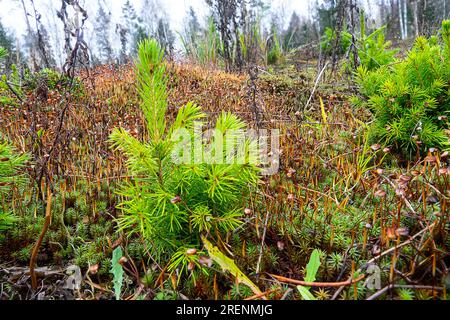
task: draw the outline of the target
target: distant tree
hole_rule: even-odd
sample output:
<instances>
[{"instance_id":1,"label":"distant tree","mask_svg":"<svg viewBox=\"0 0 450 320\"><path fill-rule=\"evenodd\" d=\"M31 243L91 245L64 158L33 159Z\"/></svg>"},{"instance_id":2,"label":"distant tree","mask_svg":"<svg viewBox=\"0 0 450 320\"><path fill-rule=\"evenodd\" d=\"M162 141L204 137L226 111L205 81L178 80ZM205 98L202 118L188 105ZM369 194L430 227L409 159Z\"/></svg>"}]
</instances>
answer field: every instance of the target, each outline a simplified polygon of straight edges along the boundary
<instances>
[{"instance_id":1,"label":"distant tree","mask_svg":"<svg viewBox=\"0 0 450 320\"><path fill-rule=\"evenodd\" d=\"M122 60L126 58L132 51L132 47L135 43L136 35L137 32L142 32L142 29L139 28L140 22L139 18L133 5L129 0L127 0L122 7L121 23L117 25L116 30L119 36L121 44L121 55Z\"/></svg>"},{"instance_id":2,"label":"distant tree","mask_svg":"<svg viewBox=\"0 0 450 320\"><path fill-rule=\"evenodd\" d=\"M157 27L158 22L160 18L167 15L164 11L161 3L157 0L143 0L142 5L139 16L142 25L142 29L144 30L147 35L155 34Z\"/></svg>"},{"instance_id":3,"label":"distant tree","mask_svg":"<svg viewBox=\"0 0 450 320\"><path fill-rule=\"evenodd\" d=\"M450 15L450 0L417 0L417 8L415 8L414 14L418 16L419 32L421 34L430 35L435 33L440 29L441 23L444 19L449 19Z\"/></svg>"},{"instance_id":4,"label":"distant tree","mask_svg":"<svg viewBox=\"0 0 450 320\"><path fill-rule=\"evenodd\" d=\"M301 44L300 34L301 24L300 18L295 11L294 11L291 17L290 22L288 28L285 33L284 38L284 47L287 49L291 49L297 47Z\"/></svg>"},{"instance_id":5,"label":"distant tree","mask_svg":"<svg viewBox=\"0 0 450 320\"><path fill-rule=\"evenodd\" d=\"M264 18L269 14L270 7L264 0L249 0L246 6L245 3L241 4L241 37L244 48L244 58L247 63L253 64L257 63L258 57L261 57L261 51L265 44L267 36L264 32L263 22Z\"/></svg>"},{"instance_id":6,"label":"distant tree","mask_svg":"<svg viewBox=\"0 0 450 320\"><path fill-rule=\"evenodd\" d=\"M160 45L164 50L165 54L170 55L172 55L174 47L175 37L173 32L171 31L170 26L168 21L161 18L160 18L158 22L158 26L157 31L155 37L158 41Z\"/></svg>"},{"instance_id":7,"label":"distant tree","mask_svg":"<svg viewBox=\"0 0 450 320\"><path fill-rule=\"evenodd\" d=\"M378 0L377 4L379 11L379 18L381 25L387 25L387 35L390 39L395 38L405 39L412 36L426 35L428 36L436 32L440 27L442 21L449 18L450 6L450 0Z\"/></svg>"},{"instance_id":8,"label":"distant tree","mask_svg":"<svg viewBox=\"0 0 450 320\"><path fill-rule=\"evenodd\" d=\"M230 71L234 65L233 56L234 47L236 46L237 40L234 36L237 16L238 13L237 6L238 5L237 0L206 0L206 2L210 7L213 13L214 20L220 33L221 40L223 49L223 56L225 63L226 70Z\"/></svg>"},{"instance_id":9,"label":"distant tree","mask_svg":"<svg viewBox=\"0 0 450 320\"><path fill-rule=\"evenodd\" d=\"M21 3L24 15L24 20L26 23L27 30L24 41L25 39L24 47L29 50L27 50L31 61L31 67L35 70L39 68L37 59L36 46L36 35L34 30L32 29L31 24L29 17L31 16L28 12L28 10L24 0L21 0Z\"/></svg>"},{"instance_id":10,"label":"distant tree","mask_svg":"<svg viewBox=\"0 0 450 320\"><path fill-rule=\"evenodd\" d=\"M120 44L120 48L119 61L123 63L124 62L126 61L128 54L127 50L128 48L128 32L127 28L122 25L123 24L117 23L115 31L116 33L119 37Z\"/></svg>"},{"instance_id":11,"label":"distant tree","mask_svg":"<svg viewBox=\"0 0 450 320\"><path fill-rule=\"evenodd\" d=\"M3 65L6 70L10 69L11 66L13 62L13 57L16 50L14 43L14 39L13 38L0 21L0 48L4 48L8 54L1 60L2 65Z\"/></svg>"},{"instance_id":12,"label":"distant tree","mask_svg":"<svg viewBox=\"0 0 450 320\"><path fill-rule=\"evenodd\" d=\"M26 17L27 32L25 38L25 46L28 50L32 63L33 70L38 70L44 67L49 68L54 66L55 62L50 45L50 38L46 28L41 21L42 15L37 10L35 6L34 0L29 0L28 5L22 0L21 2L25 17Z\"/></svg>"},{"instance_id":13,"label":"distant tree","mask_svg":"<svg viewBox=\"0 0 450 320\"><path fill-rule=\"evenodd\" d=\"M149 33L145 27L140 23L135 24L135 29L132 34L133 39L132 40L132 44L130 52L131 52L131 55L135 56L137 53L137 49L139 45L139 43L145 39L146 39L153 33Z\"/></svg>"},{"instance_id":14,"label":"distant tree","mask_svg":"<svg viewBox=\"0 0 450 320\"><path fill-rule=\"evenodd\" d=\"M0 20L0 47L2 47L10 52L14 50L14 42L13 38L5 28Z\"/></svg>"},{"instance_id":15,"label":"distant tree","mask_svg":"<svg viewBox=\"0 0 450 320\"><path fill-rule=\"evenodd\" d=\"M111 17L111 13L107 13L99 1L99 9L98 9L95 21L95 25L94 29L97 39L99 55L100 60L103 62L111 61L113 58L113 51L112 44L110 39Z\"/></svg>"},{"instance_id":16,"label":"distant tree","mask_svg":"<svg viewBox=\"0 0 450 320\"><path fill-rule=\"evenodd\" d=\"M135 28L138 18L136 11L133 5L130 1L131 0L127 0L123 6L122 9L122 20L126 28L131 31Z\"/></svg>"},{"instance_id":17,"label":"distant tree","mask_svg":"<svg viewBox=\"0 0 450 320\"><path fill-rule=\"evenodd\" d=\"M50 36L48 32L46 27L42 24L40 24L39 27L39 34L41 45L46 50L40 50L41 61L45 61L46 67L52 67L56 65L56 61L54 55L53 48L52 48ZM45 57L43 56L45 53Z\"/></svg>"},{"instance_id":18,"label":"distant tree","mask_svg":"<svg viewBox=\"0 0 450 320\"><path fill-rule=\"evenodd\" d=\"M198 37L202 30L196 14L192 6L189 7L189 8L187 24L186 33L186 38L194 44Z\"/></svg>"},{"instance_id":19,"label":"distant tree","mask_svg":"<svg viewBox=\"0 0 450 320\"><path fill-rule=\"evenodd\" d=\"M321 34L328 28L334 29L337 26L339 2L340 0L324 0L317 8L317 15L316 19L319 23L319 30Z\"/></svg>"},{"instance_id":20,"label":"distant tree","mask_svg":"<svg viewBox=\"0 0 450 320\"><path fill-rule=\"evenodd\" d=\"M314 29L312 23L306 19L302 20L300 16L294 11L291 17L289 25L283 36L283 44L285 49L289 50L293 49L310 42L314 37Z\"/></svg>"}]
</instances>

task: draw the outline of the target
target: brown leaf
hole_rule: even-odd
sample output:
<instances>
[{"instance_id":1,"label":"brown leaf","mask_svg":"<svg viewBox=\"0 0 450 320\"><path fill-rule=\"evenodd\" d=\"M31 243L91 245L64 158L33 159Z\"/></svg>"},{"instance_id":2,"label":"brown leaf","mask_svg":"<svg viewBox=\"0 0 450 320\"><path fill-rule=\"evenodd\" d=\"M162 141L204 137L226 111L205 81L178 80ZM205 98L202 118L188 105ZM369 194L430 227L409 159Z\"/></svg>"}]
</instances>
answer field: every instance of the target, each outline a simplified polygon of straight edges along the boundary
<instances>
[{"instance_id":1,"label":"brown leaf","mask_svg":"<svg viewBox=\"0 0 450 320\"><path fill-rule=\"evenodd\" d=\"M416 170L412 170L411 173L412 175L416 177L420 175L421 175L420 171Z\"/></svg>"}]
</instances>

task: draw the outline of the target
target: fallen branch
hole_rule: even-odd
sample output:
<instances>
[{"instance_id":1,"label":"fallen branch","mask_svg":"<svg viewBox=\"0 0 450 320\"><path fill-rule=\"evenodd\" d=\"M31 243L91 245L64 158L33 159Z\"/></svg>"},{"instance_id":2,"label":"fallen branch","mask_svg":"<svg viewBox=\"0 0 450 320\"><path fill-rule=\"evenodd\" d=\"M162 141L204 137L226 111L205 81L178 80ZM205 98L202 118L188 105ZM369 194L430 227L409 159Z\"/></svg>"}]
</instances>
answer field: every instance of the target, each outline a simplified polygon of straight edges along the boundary
<instances>
[{"instance_id":1,"label":"fallen branch","mask_svg":"<svg viewBox=\"0 0 450 320\"><path fill-rule=\"evenodd\" d=\"M269 218L269 212L267 212L264 225L263 235L261 240L261 244L260 251L257 264L256 271L256 275L259 275L260 270L260 266L262 258L264 247L266 235L268 222Z\"/></svg>"},{"instance_id":2,"label":"fallen branch","mask_svg":"<svg viewBox=\"0 0 450 320\"><path fill-rule=\"evenodd\" d=\"M411 244L413 240L414 240L434 227L436 223L434 223L429 226L425 228L412 237L406 241L387 250L365 263L363 267L359 268L357 272L360 272L369 265L373 263L383 257L407 245ZM331 300L335 300L345 287L340 287L335 293L331 299Z\"/></svg>"},{"instance_id":3,"label":"fallen branch","mask_svg":"<svg viewBox=\"0 0 450 320\"><path fill-rule=\"evenodd\" d=\"M439 291L443 291L444 287L437 287L422 285L403 285L391 284L378 291L374 294L365 300L374 300L376 299L388 291L392 289L409 289L428 290Z\"/></svg>"},{"instance_id":4,"label":"fallen branch","mask_svg":"<svg viewBox=\"0 0 450 320\"><path fill-rule=\"evenodd\" d=\"M319 73L312 91L310 96L306 104L304 110L309 112L308 107L311 102L313 98L318 85L322 76L328 65L328 62L326 62L323 68L320 73Z\"/></svg>"},{"instance_id":5,"label":"fallen branch","mask_svg":"<svg viewBox=\"0 0 450 320\"><path fill-rule=\"evenodd\" d=\"M342 282L309 282L292 279L280 276L269 274L270 276L274 278L280 282L287 283L304 286L307 287L343 287L352 285L359 282L365 278L365 275L362 275L356 279L350 279L346 281Z\"/></svg>"},{"instance_id":6,"label":"fallen branch","mask_svg":"<svg viewBox=\"0 0 450 320\"><path fill-rule=\"evenodd\" d=\"M20 101L21 102L23 103L24 102L21 96L20 95L12 86L8 81L5 81L6 84L8 88Z\"/></svg>"},{"instance_id":7,"label":"fallen branch","mask_svg":"<svg viewBox=\"0 0 450 320\"><path fill-rule=\"evenodd\" d=\"M391 248L387 250L370 260L361 268L358 270L360 271L367 266L373 263L378 260L382 257L387 255L407 245L411 244L413 240L414 240L426 232L434 227L436 223L434 223L422 230L412 237L404 242Z\"/></svg>"},{"instance_id":8,"label":"fallen branch","mask_svg":"<svg viewBox=\"0 0 450 320\"><path fill-rule=\"evenodd\" d=\"M268 297L269 294L276 292L280 290L280 288L278 288L264 292L263 293L252 296L245 299L243 299L247 301L251 300L254 300L265 297Z\"/></svg>"}]
</instances>

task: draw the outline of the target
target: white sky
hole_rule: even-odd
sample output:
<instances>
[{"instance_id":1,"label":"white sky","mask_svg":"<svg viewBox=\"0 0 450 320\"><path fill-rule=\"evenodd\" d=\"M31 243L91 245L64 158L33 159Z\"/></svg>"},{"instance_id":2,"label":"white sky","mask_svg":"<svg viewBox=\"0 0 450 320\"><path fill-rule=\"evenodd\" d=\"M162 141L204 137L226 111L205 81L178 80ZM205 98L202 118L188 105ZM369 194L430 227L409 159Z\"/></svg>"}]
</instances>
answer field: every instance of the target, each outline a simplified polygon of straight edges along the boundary
<instances>
[{"instance_id":1,"label":"white sky","mask_svg":"<svg viewBox=\"0 0 450 320\"><path fill-rule=\"evenodd\" d=\"M41 21L49 32L54 53L58 56L62 58L62 47L63 39L60 38L62 34L62 25L60 21L56 16L55 11L60 9L61 4L61 0L34 0L36 9L42 16ZM155 0L160 3L164 10L169 16L171 28L175 31L182 31L184 20L190 6L192 6L197 14L201 23L205 20L205 17L208 12L208 7L204 0ZM6 28L13 32L23 41L23 36L26 32L26 24L24 20L22 5L20 0L0 0L0 17L1 21ZM93 23L97 12L99 1L104 5L111 10L113 23L120 21L121 9L126 0L84 0L80 0L80 4L88 11L89 18L86 24L85 38L90 45L94 43ZM294 9L298 14L305 16L309 16L309 3L316 0L265 0L270 3L272 10L281 13L286 26ZM138 14L141 12L142 0L131 0ZM117 47L119 42L113 30L109 30L111 33L113 44ZM24 0L30 14L32 9L30 0ZM59 32L52 32L55 27L59 29ZM33 23L34 19L29 19Z\"/></svg>"},{"instance_id":2,"label":"white sky","mask_svg":"<svg viewBox=\"0 0 450 320\"><path fill-rule=\"evenodd\" d=\"M206 12L207 6L204 0L160 0L170 18L172 28L180 32L184 17L190 6L194 8L199 17L203 17ZM20 0L0 0L0 18L3 24L12 30L16 30L17 34L23 34L26 29L23 17ZM310 0L271 0L272 4L272 8L284 8L286 15L286 19L289 19L293 10L302 15L308 15L308 7ZM60 8L60 0L35 0L36 9L45 17L53 14L51 8ZM114 18L120 17L121 9L126 0L99 0L111 7ZM87 3L90 5L85 5L91 18L95 16L97 0L80 0L80 3ZM141 0L131 0L138 12L141 7ZM29 0L25 0L25 3L28 4Z\"/></svg>"}]
</instances>

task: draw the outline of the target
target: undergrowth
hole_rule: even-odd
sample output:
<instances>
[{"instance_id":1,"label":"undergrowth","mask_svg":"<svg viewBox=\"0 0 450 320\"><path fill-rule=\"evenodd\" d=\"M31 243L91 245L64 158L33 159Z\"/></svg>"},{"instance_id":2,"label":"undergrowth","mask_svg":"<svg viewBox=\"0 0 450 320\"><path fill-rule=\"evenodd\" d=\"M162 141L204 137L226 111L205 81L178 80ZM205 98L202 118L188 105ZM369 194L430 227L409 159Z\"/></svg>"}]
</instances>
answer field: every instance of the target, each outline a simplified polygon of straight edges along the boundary
<instances>
[{"instance_id":1,"label":"undergrowth","mask_svg":"<svg viewBox=\"0 0 450 320\"><path fill-rule=\"evenodd\" d=\"M445 87L437 81L448 74L445 26L442 40L420 38L409 55L398 63L365 72L367 85L363 94L370 103L351 105L347 99L351 94L347 84L332 78L319 85L312 101L313 111L298 112L308 99L315 80L314 72L297 75L291 70L259 77L256 82L255 100L263 115L259 125L281 130L280 172L260 179L257 168L238 165L187 165L175 163L171 155L177 140L170 139L176 128L192 129L194 120L202 121L207 128L247 128L256 126L247 77L190 65L169 64L163 61L159 46L150 40L141 46L136 66L102 66L95 70L93 79L82 81L82 92L68 96L69 108L61 136L63 148L47 165L49 177L39 189L45 191L47 182L53 185L52 220L39 251L37 265L58 268L62 274L73 264L82 269L82 290L73 293L79 299L119 298L126 299L236 299L255 298L255 286L270 299L420 299L447 299L449 252L449 185L450 166L448 153L421 137L411 138L422 142L421 153L412 161L399 161L402 144L374 138L372 120L393 109L384 107L393 104L402 109L398 116L408 116L416 88L426 91L428 98L420 98L419 111L443 127L448 104ZM12 142L1 146L7 155L0 158L0 169L16 157L24 168L26 156L17 156L19 150L28 150L32 160L40 160L53 143L65 84L56 84L44 100L36 88L22 87L23 104L10 92L2 91L2 96L15 101L0 105L1 132ZM35 183L37 163L30 161L27 179L17 186L3 185L0 210L16 217L0 239L0 277L5 284L4 297L24 298L29 288L9 276L9 266L23 266L27 271L32 249L44 225L45 203L39 197ZM201 235L216 243L224 261L234 265L241 275L219 271L217 257L204 248ZM415 86L421 75L406 69L418 63L434 68L427 87ZM53 294L57 282L42 276L43 291ZM379 287L368 286L372 269L379 272ZM307 292L295 283L306 279L315 283ZM389 96L377 90L385 82L393 86ZM319 282L348 283L336 288ZM429 99L435 108L428 113L425 104ZM243 275L254 282L242 283ZM115 283L112 269L119 271Z\"/></svg>"}]
</instances>

